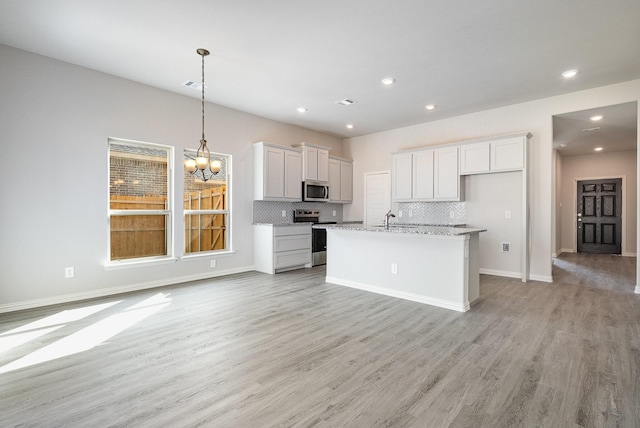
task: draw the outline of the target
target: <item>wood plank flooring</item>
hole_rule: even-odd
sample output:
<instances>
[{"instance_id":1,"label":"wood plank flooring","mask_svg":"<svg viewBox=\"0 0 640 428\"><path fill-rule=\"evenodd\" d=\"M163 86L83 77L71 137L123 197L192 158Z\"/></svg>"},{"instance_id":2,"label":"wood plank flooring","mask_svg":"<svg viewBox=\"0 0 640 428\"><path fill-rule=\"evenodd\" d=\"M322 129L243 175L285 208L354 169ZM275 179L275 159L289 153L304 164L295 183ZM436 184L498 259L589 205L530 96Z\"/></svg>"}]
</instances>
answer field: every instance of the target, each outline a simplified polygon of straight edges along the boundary
<instances>
[{"instance_id":1,"label":"wood plank flooring","mask_svg":"<svg viewBox=\"0 0 640 428\"><path fill-rule=\"evenodd\" d=\"M294 271L273 276L254 272L95 300L0 315L0 347L10 348L0 352L0 427L197 427L269 427L273 426L334 427L511 427L640 427L640 295L633 294L635 283L635 258L569 254L554 261L554 284L533 282L523 285L519 280L481 275L481 299L468 313L460 313L324 283L324 267ZM74 351L69 356L59 352L59 343ZM53 352L48 358L41 349ZM93 309L82 315L81 308Z\"/></svg>"}]
</instances>

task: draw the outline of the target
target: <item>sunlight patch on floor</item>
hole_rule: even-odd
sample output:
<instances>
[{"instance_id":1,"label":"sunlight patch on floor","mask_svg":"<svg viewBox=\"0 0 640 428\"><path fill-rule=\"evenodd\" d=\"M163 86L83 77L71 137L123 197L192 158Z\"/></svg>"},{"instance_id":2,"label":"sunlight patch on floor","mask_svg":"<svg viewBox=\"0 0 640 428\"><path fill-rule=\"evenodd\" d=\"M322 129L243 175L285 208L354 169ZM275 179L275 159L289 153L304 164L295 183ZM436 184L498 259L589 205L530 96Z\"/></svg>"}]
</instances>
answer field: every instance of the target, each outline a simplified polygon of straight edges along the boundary
<instances>
[{"instance_id":1,"label":"sunlight patch on floor","mask_svg":"<svg viewBox=\"0 0 640 428\"><path fill-rule=\"evenodd\" d=\"M171 298L167 294L159 293L118 313L109 316L81 330L33 352L0 368L0 374L49 361L89 350L105 342L109 339L140 321L168 306L171 302Z\"/></svg>"},{"instance_id":2,"label":"sunlight patch on floor","mask_svg":"<svg viewBox=\"0 0 640 428\"><path fill-rule=\"evenodd\" d=\"M76 321L98 312L121 302L122 301L115 301L106 303L94 305L68 310L64 310L60 312L33 322L24 325L0 334L0 353L5 352L16 347L63 327L68 323Z\"/></svg>"}]
</instances>

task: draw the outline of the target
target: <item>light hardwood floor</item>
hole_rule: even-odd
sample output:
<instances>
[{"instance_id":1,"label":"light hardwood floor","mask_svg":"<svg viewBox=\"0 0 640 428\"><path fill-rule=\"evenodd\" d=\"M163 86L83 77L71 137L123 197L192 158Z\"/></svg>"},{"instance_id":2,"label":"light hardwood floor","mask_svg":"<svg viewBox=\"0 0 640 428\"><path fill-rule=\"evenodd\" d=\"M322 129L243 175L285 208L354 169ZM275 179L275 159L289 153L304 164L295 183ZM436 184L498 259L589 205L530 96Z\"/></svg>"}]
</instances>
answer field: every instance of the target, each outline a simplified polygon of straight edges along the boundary
<instances>
[{"instance_id":1,"label":"light hardwood floor","mask_svg":"<svg viewBox=\"0 0 640 428\"><path fill-rule=\"evenodd\" d=\"M281 426L350 427L400 426L519 427L539 426L640 427L640 295L633 294L635 279L635 258L566 254L554 262L554 284L532 282L524 285L518 280L481 275L481 300L465 314L324 283L323 266L271 276L254 272L183 285L84 302L0 315L0 345L25 340L0 354L0 426L77 427L129 426L134 427L260 427ZM96 311L82 314L80 307Z\"/></svg>"}]
</instances>

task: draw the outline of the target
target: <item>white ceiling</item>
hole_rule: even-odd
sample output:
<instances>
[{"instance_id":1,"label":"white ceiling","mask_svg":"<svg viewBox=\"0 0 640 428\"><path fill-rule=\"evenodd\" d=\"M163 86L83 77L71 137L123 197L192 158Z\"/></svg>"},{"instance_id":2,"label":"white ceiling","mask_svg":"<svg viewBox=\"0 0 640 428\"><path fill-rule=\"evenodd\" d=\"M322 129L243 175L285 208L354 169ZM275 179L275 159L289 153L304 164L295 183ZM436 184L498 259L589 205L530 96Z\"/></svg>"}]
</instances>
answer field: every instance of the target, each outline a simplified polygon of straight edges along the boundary
<instances>
[{"instance_id":1,"label":"white ceiling","mask_svg":"<svg viewBox=\"0 0 640 428\"><path fill-rule=\"evenodd\" d=\"M553 116L553 147L559 151L563 156L568 156L588 154L593 154L595 148L599 147L603 149L601 153L631 150L635 150L637 145L637 132L638 106L636 102L632 102L580 111ZM599 120L594 121L590 119L598 115L603 117Z\"/></svg>"},{"instance_id":2,"label":"white ceiling","mask_svg":"<svg viewBox=\"0 0 640 428\"><path fill-rule=\"evenodd\" d=\"M640 78L640 0L545 0L525 1L503 0L397 0L173 0L1 0L0 5L0 43L197 98L201 93L181 86L187 80L200 81L200 57L195 52L200 46L213 52L206 60L207 101L342 137L357 136L564 93ZM559 73L572 67L581 70L575 80L562 80ZM387 88L380 81L389 75L398 81ZM357 102L347 107L334 104L345 97ZM430 113L423 107L431 102L439 107ZM303 115L295 110L300 105L309 108ZM355 129L345 129L346 123L354 123Z\"/></svg>"}]
</instances>

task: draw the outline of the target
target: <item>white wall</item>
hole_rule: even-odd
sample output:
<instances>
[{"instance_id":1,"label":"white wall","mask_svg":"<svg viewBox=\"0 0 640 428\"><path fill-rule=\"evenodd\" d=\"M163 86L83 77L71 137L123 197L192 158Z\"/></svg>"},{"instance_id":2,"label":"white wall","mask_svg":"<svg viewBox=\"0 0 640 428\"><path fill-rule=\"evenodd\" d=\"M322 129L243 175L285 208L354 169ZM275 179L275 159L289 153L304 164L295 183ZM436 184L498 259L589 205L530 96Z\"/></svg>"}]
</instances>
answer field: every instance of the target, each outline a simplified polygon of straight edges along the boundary
<instances>
[{"instance_id":1,"label":"white wall","mask_svg":"<svg viewBox=\"0 0 640 428\"><path fill-rule=\"evenodd\" d=\"M522 171L500 173L471 175L464 177L465 183L465 204L467 225L471 227L484 228L488 230L480 234L480 247L479 264L482 273L490 273L514 277L521 277L520 262L521 264L522 236L520 232L522 223ZM510 252L502 252L502 246L505 242L510 244ZM507 219L504 211L511 211L511 218Z\"/></svg>"},{"instance_id":2,"label":"white wall","mask_svg":"<svg viewBox=\"0 0 640 428\"><path fill-rule=\"evenodd\" d=\"M622 248L622 255L635 256L636 251L637 195L636 151L628 151L571 156L561 156L562 168L561 180L562 185L560 214L561 222L561 247L562 251L572 252L576 251L576 243L575 222L577 210L576 205L576 179L625 177L623 191L623 204L626 208L622 214L622 219L626 227L623 227Z\"/></svg>"},{"instance_id":3,"label":"white wall","mask_svg":"<svg viewBox=\"0 0 640 428\"><path fill-rule=\"evenodd\" d=\"M354 203L344 209L345 220L361 220L363 209L361 191L363 187L363 176L365 172L391 169L391 152L408 148L441 144L515 133L530 132L534 135L530 141L530 164L531 262L531 276L543 279L551 279L552 229L553 182L552 143L552 115L640 100L640 79L629 82L597 88L475 113L345 140L344 156L354 158Z\"/></svg>"},{"instance_id":4,"label":"white wall","mask_svg":"<svg viewBox=\"0 0 640 428\"><path fill-rule=\"evenodd\" d=\"M251 143L262 140L285 145L305 141L331 147L333 155L342 155L342 142L337 138L210 104L206 108L206 135L212 150L231 154L233 158L231 237L235 254L217 258L217 269L210 269L209 258L172 263L167 265L107 271L103 268L108 259L107 238L107 195L108 136L174 146L178 160L184 148L197 148L201 131L200 100L191 98L0 45L0 113L1 123L0 191L3 206L0 212L0 312L143 286L157 285L252 268L252 188L253 179ZM181 257L183 248L182 221L178 211L174 221L176 255ZM178 201L182 191L182 179L175 180L174 196ZM75 266L75 278L64 279L65 266ZM183 173L179 162L178 177Z\"/></svg>"}]
</instances>

